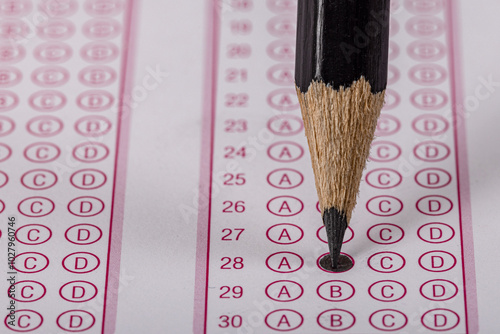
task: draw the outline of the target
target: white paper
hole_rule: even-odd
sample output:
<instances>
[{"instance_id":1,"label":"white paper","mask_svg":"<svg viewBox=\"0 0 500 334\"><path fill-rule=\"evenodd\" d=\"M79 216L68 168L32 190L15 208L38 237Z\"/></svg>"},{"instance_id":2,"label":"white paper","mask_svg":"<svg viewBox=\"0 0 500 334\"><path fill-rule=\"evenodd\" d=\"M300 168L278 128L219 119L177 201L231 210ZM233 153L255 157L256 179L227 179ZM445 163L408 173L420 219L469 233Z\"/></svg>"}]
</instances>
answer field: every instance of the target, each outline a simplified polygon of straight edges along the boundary
<instances>
[{"instance_id":1,"label":"white paper","mask_svg":"<svg viewBox=\"0 0 500 334\"><path fill-rule=\"evenodd\" d=\"M343 274L327 273L318 268L316 261L326 251L307 147L293 85L293 80L295 1L258 1L240 0L175 2L90 0L16 1L0 1L0 35L3 57L10 57L11 45L20 45L27 51L20 62L0 62L2 105L8 104L13 93L18 96L19 106L1 111L0 143L8 146L13 153L0 164L0 192L1 248L5 258L1 290L8 291L8 217L16 216L16 253L40 253L35 259L23 254L26 267L48 258L48 267L38 273L15 273L16 282L25 281L24 301L16 301L16 328L37 333L62 333L72 329L89 333L275 333L279 329L297 333L328 333L328 325L339 330L356 320L347 333L379 333L385 329L400 333L432 333L432 326L454 333L489 333L498 328L494 260L496 175L495 147L484 150L480 145L498 135L495 127L496 89L483 83L497 80L492 58L498 47L491 39L489 8L462 2L462 15L457 15L458 1L393 1L392 42L398 46L398 56L391 60L390 79L397 69L400 78L389 83L387 101L348 236L354 236L342 249L356 261L353 269ZM68 83L46 88L32 81L32 71L49 65L34 56L35 47L53 41L66 44L73 52L68 60L57 64L69 73ZM89 42L107 41L116 46L116 59L104 64L87 63L80 52ZM39 111L29 105L30 95L47 90L61 91L67 99L63 109ZM71 174L89 168L101 170L108 178L99 189L78 190L70 183ZM110 66L117 78L100 87L88 87L77 78L83 67ZM71 157L75 145L88 142L104 144L110 151L104 160L93 163L80 162ZM28 145L38 142L51 143L62 149L57 160L38 164L22 156ZM83 195L101 199L105 209L94 217L79 217L68 212L67 204ZM88 273L71 273L61 264L67 255L86 252L96 255L100 266ZM83 224L99 226L103 237L89 245L72 244L64 236L70 227ZM103 111L81 110L76 97L89 90L107 91L114 102ZM20 182L23 173L44 168L57 175L57 182L49 189L28 189ZM56 208L45 217L26 217L17 206L30 196L52 199ZM59 118L63 124L62 132L42 138L29 132L26 123L39 116ZM74 126L79 118L103 116L111 122L110 130L102 136L80 135ZM407 51L417 40L436 41L447 51L438 60L412 58ZM78 280L94 284L98 293L88 301L81 297L72 302L61 297L62 286ZM415 157L414 146L431 141L446 145L450 154L442 161L423 161ZM441 68L446 76L429 84L410 79L410 70L418 66ZM30 245L19 243L31 223L53 232L46 243ZM57 28L51 37L35 33L35 27L65 19L75 30L66 37ZM440 90L443 95L428 95L428 104L436 97L439 108L420 108L411 103L412 94L423 89ZM108 35L88 37L86 22L98 19L106 28L116 22L121 29ZM449 212L435 216L422 213L416 207L437 209L433 196L444 196L453 204ZM450 175L450 183L440 188L424 188L415 181L415 175L430 168L437 174L418 174L420 182ZM374 202L375 198L402 201L402 210L393 216L376 216L367 209L397 207L398 202ZM390 153L383 142L396 144L402 152L394 161L377 161L376 152ZM418 118L418 127L449 124L442 134L420 134L411 125ZM271 159L266 152L277 153L304 153L297 161L282 162ZM296 187L282 190L268 184L282 179L285 171ZM402 270L380 273L369 267L402 265L394 252L405 258ZM379 189L372 186L378 179L398 183L393 170L401 175L401 182L393 188ZM275 131L288 119L293 130L291 135L275 134L268 127ZM301 268L288 274L270 270L267 265L284 268L303 263ZM303 210L289 217L279 217L266 209L288 211L283 199L291 210ZM346 297L351 285L355 294L349 299L327 297L337 293L339 283ZM278 244L268 238L297 238L303 235L296 243ZM5 294L1 300L5 322L11 299ZM53 13L67 17L47 17L39 5L50 5ZM7 83L6 73L21 73L21 80ZM416 35L409 22L427 21ZM396 133L384 134L384 128L400 123ZM444 269L453 264L451 269L435 273L421 267L426 266ZM234 147L234 159L224 159L228 147ZM423 239L441 235L442 243L431 243ZM463 125L468 124L468 159ZM375 243L382 237L397 241L391 244ZM245 158L235 154L241 146L246 146ZM12 332L3 322L0 332ZM6 117L16 124L11 132ZM392 109L396 94L401 102ZM97 5L98 16L88 8ZM2 145L0 158L8 156ZM426 146L430 156L436 146ZM230 204L232 213L221 212ZM443 207L449 203L437 197ZM73 292L81 291L81 281Z\"/></svg>"},{"instance_id":2,"label":"white paper","mask_svg":"<svg viewBox=\"0 0 500 334\"><path fill-rule=\"evenodd\" d=\"M226 333L272 333L278 331L312 332L347 331L361 333L392 331L407 333L452 330L458 334L473 330L477 321L474 284L465 285L465 279L474 278L472 258L463 243L469 243L468 193L461 193L459 167L466 152L460 140L455 141L462 131L463 117L454 100L461 89L453 38L454 5L450 2L392 1L389 84L385 104L360 192L360 197L342 250L356 262L350 271L336 274L323 271L316 262L327 250L319 213L313 179L293 83L295 2L271 1L261 4L242 1L234 3L220 14L220 39L216 36L218 54L214 125L212 191L209 221L209 252L207 270L206 305L197 306L206 312L206 331ZM359 35L373 33L382 23L375 18ZM195 321L201 321L203 312L197 314L195 309Z\"/></svg>"}]
</instances>

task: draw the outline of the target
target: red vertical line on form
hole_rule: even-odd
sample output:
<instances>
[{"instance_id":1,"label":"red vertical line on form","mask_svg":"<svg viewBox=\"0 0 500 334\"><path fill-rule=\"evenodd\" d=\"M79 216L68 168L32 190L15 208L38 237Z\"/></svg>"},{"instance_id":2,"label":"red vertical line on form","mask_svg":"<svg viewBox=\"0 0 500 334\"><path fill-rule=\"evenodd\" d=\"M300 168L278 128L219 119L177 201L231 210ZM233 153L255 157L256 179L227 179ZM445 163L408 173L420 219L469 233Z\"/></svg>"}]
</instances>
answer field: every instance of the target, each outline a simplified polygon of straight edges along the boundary
<instances>
[{"instance_id":1,"label":"red vertical line on form","mask_svg":"<svg viewBox=\"0 0 500 334\"><path fill-rule=\"evenodd\" d=\"M471 213L470 192L466 136L464 105L461 48L460 45L460 27L458 23L458 6L457 1L450 0L446 0L446 9L445 13L448 27L447 32L447 43L451 50L449 59L451 91L452 97L454 141L456 156L455 160L457 175L458 209L459 211L461 234L462 270L464 287L464 296L466 329L467 333L478 333L479 329L474 257L472 218Z\"/></svg>"},{"instance_id":2,"label":"red vertical line on form","mask_svg":"<svg viewBox=\"0 0 500 334\"><path fill-rule=\"evenodd\" d=\"M130 102L131 96L125 97L125 93L130 93L132 89L136 34L138 1L127 0L124 17L123 54L121 65L121 80L119 90L116 143L116 151L114 161L114 167L112 201L110 216L110 227L108 245L104 302L103 309L102 334L115 333L118 301L121 249L125 203L126 179L131 111L130 104L124 104Z\"/></svg>"},{"instance_id":3,"label":"red vertical line on form","mask_svg":"<svg viewBox=\"0 0 500 334\"><path fill-rule=\"evenodd\" d=\"M207 1L207 27L205 39L205 63L204 84L202 88L204 92L204 106L202 118L201 154L200 165L197 231L196 254L195 281L193 328L193 333L206 333L208 295L209 261L210 243L211 209L212 200L211 196L212 188L213 157L215 129L215 109L217 85L218 51L220 32L220 22L218 16L218 0ZM209 199L206 203L203 198Z\"/></svg>"}]
</instances>

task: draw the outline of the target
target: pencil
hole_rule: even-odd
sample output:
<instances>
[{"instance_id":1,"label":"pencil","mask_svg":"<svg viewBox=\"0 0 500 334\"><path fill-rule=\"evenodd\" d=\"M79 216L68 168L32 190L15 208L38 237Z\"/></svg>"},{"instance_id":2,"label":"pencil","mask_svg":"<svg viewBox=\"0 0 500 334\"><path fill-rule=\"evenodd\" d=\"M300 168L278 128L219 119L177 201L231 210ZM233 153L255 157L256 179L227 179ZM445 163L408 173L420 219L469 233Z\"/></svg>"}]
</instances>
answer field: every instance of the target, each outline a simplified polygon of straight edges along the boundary
<instances>
[{"instance_id":1,"label":"pencil","mask_svg":"<svg viewBox=\"0 0 500 334\"><path fill-rule=\"evenodd\" d=\"M321 212L328 239L329 251L329 260L324 259L322 266L331 271L346 271L353 263L340 254L345 231L349 224L359 190L359 186L369 153L379 115L384 103L384 98L387 81L390 0L368 0L364 1L342 0L298 0L298 11L295 81L311 157Z\"/></svg>"}]
</instances>

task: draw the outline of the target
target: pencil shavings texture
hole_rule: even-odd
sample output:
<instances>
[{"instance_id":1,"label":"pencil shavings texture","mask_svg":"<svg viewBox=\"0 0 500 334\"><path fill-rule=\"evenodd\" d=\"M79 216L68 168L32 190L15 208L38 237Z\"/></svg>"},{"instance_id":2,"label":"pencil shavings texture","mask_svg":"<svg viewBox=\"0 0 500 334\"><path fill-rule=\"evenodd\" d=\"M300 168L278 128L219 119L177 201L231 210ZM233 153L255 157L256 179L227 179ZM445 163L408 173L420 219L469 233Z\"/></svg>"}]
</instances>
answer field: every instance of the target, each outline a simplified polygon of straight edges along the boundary
<instances>
[{"instance_id":1,"label":"pencil shavings texture","mask_svg":"<svg viewBox=\"0 0 500 334\"><path fill-rule=\"evenodd\" d=\"M298 87L296 88L301 108L305 131L308 142L322 216L325 210L333 207L345 214L349 223L355 205L363 170L367 161L378 118L384 103L385 90L376 94L372 93L370 83L362 77L347 88L341 87L336 90L322 82L312 82L306 93L302 93Z\"/></svg>"}]
</instances>

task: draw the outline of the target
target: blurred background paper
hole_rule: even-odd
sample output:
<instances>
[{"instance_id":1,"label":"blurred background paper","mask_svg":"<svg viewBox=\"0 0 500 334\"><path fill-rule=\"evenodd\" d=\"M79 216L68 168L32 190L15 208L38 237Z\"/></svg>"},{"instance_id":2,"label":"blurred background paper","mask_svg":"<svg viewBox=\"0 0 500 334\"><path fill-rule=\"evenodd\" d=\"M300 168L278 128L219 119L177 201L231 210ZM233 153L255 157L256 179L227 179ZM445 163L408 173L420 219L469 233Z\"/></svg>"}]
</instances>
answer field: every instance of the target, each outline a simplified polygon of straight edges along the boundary
<instances>
[{"instance_id":1,"label":"blurred background paper","mask_svg":"<svg viewBox=\"0 0 500 334\"><path fill-rule=\"evenodd\" d=\"M0 169L10 176L7 185L0 189L0 198L6 205L0 214L2 234L0 244L7 260L8 217L15 214L18 228L37 223L51 228L53 238L44 245L17 244L17 253L35 252L45 254L50 262L45 273L19 273L18 280L42 280L48 290L41 300L17 303L18 309L36 310L44 319L36 333L64 332L64 311L90 312L96 320L86 333L149 333L202 333L206 325L207 333L261 333L274 332L264 319L272 310L293 309L305 319L295 332L329 332L316 322L321 311L338 308L351 311L357 318L351 332L377 332L367 319L378 309L394 309L405 312L411 301L422 302L417 283L407 285L407 293L400 301L383 302L372 299L366 291L371 284L382 280L431 280L428 271L417 271L418 258L427 251L445 250L458 258L452 277L436 273L436 278L464 283L459 274L462 269L459 233L455 233L451 246L434 246L419 239L417 231L394 218L373 218L365 204L378 195L397 196L405 192L403 214L419 222L456 224L459 216L472 223L473 249L465 249L465 254L474 255L472 279L467 285L475 288L475 298L464 303L462 287L451 304L426 302L415 314L405 314L409 321L399 332L432 332L421 325L421 317L429 308L452 308L462 319L450 332L466 333L463 311L469 310L469 333L492 333L500 326L497 314L500 291L497 286L500 247L496 239L500 229L497 223L500 181L499 115L500 95L500 71L497 64L500 46L496 33L500 28L497 16L500 6L496 1L397 1L401 9L393 14L399 28L393 37L399 48L399 58L392 63L401 76L394 89L402 99L397 109L384 111L389 128L395 118L401 125L399 132L376 140L394 142L402 146L403 156L411 157L415 134L411 124L418 115L440 115L448 121L450 135L455 123L444 111L414 111L409 101L414 90L423 89L409 79L408 68L419 65L407 53L410 43L419 39L411 34L412 5L453 4L456 40L454 57L459 67L453 72L446 57L434 63L446 69L446 79L438 88L447 94L447 110L454 105L449 83L458 74L463 79L454 83L463 91L458 107L463 106L466 136L461 136L459 147L467 150L471 208L458 212L453 137L442 140L451 147L449 162L426 163L415 170L437 167L451 171L453 189L425 191L407 175L394 190L372 188L365 181L356 213L360 221L353 221L354 238L345 245L345 253L354 254L356 277L344 274L327 279L315 265L316 257L328 249L316 234L320 225L305 138L300 134L269 138L260 133L272 118L287 115L300 117L298 110L275 110L268 102L269 93L278 91L279 103L288 101L288 86L271 81L266 73L279 64L294 64L285 50L272 42L285 39L293 47L294 36L279 36L284 21L292 24L296 14L275 12L293 1L235 0L174 2L170 1L59 1L48 9L76 10L68 17L51 17L51 21L67 22L76 29L71 38L57 40L57 28L51 38L37 35L25 45L26 55L21 64L1 63L0 67L16 67L23 75L19 86L1 88L18 94L22 108L0 113L16 122L14 130L0 140L14 150L11 158L0 163ZM62 148L61 160L81 142L96 142L81 138L73 124L80 118L99 114L112 120L112 132L117 124L125 124L120 133L97 138L110 149L109 158L96 167L88 163L73 168L57 181L65 190L29 190L19 182L23 173L38 168L52 170L53 164L29 165L22 152L33 142L50 142ZM294 302L273 301L266 293L266 285L281 280L299 281L301 275L276 273L266 267L267 257L276 252L294 252L305 260L301 270L312 278L302 283L305 292ZM107 89L128 117L124 120L111 111L80 111L75 101L82 92ZM367 266L370 256L380 251L409 252L405 267L398 273L379 274ZM30 110L27 99L39 90L63 90L69 108L53 112ZM453 205L446 222L435 217L419 216L415 202L429 194L450 197ZM103 169L109 177L105 187L98 190L73 190L68 177L83 168ZM86 66L109 66L118 75L114 86L89 88L75 79ZM329 280L349 281L357 289L351 302L327 302L317 294L318 285ZM40 87L30 79L33 71L42 66L63 66L70 74L71 80L60 88ZM372 242L367 235L371 222L403 225L406 234L398 244L382 245ZM59 64L44 64L34 57L34 48L45 43L65 43L73 49L71 61ZM56 136L43 138L30 135L25 126L30 119L44 115L62 118L65 130ZM32 196L55 198L55 212L45 218L27 217L17 211L17 203ZM107 64L84 64L83 46L105 40L117 46L117 59ZM90 280L100 291L93 300L76 303L61 298L59 292L64 283ZM66 230L76 224L92 224L101 227L105 236L93 245L70 244L64 237ZM82 196L102 198L105 218L79 217L65 211L69 202ZM64 257L80 252L95 253L100 260L99 268L89 274L70 273L63 266ZM305 234L298 243L282 246L265 237L268 229L275 224L299 224ZM301 171L305 181L296 189L280 190L268 185L266 176L282 167ZM275 162L267 156L268 147L287 140L300 144L305 155L294 163ZM279 195L300 198L305 208L298 215L285 218L271 214L265 207L282 206L283 202L268 202ZM119 35L94 37L83 30L87 21L117 22ZM234 167L227 165L223 157L244 142L251 147L252 162L240 162ZM214 173L213 202L207 198L212 155L208 125L214 119ZM426 37L448 46L449 18L442 12L424 14L443 21L443 35ZM2 0L0 26L10 26L24 17L22 13L13 17L5 16L9 1ZM35 13L52 1L18 1ZM231 229L233 239L242 227L241 241L221 242L225 228ZM221 213L229 204L234 212L246 207L241 216ZM234 175L229 183L247 182L243 187L225 185L227 173ZM244 124L227 120L248 120L246 133L240 134ZM115 149L121 149L119 164L113 165ZM208 212L211 208L211 233L208 239ZM385 167L373 162L367 172ZM400 172L400 163L385 166ZM268 52L274 46L278 53L272 59ZM262 318L248 319L256 309ZM220 270L227 260L233 270ZM237 60L226 57L235 53L244 57ZM110 282L105 300L104 288L106 280ZM210 254L206 252L207 239L211 241ZM0 286L5 292L8 287L6 279ZM108 11L115 5L123 11ZM237 134L223 130L230 126ZM246 46L252 51L245 59ZM240 257L246 268L239 269ZM365 313L356 303L367 306ZM8 297L0 299L8 307Z\"/></svg>"}]
</instances>

